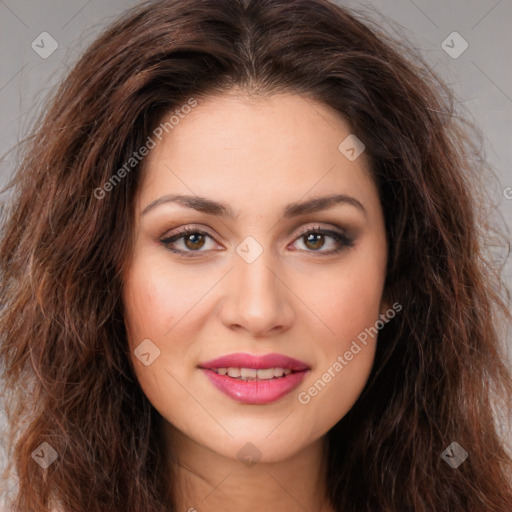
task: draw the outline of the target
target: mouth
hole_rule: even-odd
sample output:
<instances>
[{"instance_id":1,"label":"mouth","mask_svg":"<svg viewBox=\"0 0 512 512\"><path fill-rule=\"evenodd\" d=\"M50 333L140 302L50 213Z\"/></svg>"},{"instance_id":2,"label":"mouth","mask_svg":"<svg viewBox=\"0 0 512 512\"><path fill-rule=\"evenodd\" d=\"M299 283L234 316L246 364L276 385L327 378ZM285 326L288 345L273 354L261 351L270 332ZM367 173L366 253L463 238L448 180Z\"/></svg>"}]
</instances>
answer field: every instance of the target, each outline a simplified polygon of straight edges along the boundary
<instances>
[{"instance_id":1,"label":"mouth","mask_svg":"<svg viewBox=\"0 0 512 512\"><path fill-rule=\"evenodd\" d=\"M232 354L197 365L206 375L213 386L229 397L241 403L255 405L269 404L278 400L288 394L300 384L310 369L306 363L290 357L278 354L269 354L262 356L255 356L248 354Z\"/></svg>"}]
</instances>

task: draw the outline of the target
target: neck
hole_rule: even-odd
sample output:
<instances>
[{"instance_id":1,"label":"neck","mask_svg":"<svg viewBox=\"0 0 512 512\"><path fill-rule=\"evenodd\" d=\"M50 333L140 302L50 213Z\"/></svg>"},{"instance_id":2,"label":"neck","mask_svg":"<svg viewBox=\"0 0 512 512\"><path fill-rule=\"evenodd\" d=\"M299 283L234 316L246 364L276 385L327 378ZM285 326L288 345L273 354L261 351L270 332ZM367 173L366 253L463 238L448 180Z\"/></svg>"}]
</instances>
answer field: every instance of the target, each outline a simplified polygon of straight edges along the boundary
<instances>
[{"instance_id":1,"label":"neck","mask_svg":"<svg viewBox=\"0 0 512 512\"><path fill-rule=\"evenodd\" d=\"M192 512L217 512L221 510L228 512L259 512L263 510L275 510L319 512L334 512L328 501L326 494L326 461L324 455L325 436L286 459L275 462L259 462L241 461L236 458L226 457L192 440L164 421L164 434L169 471L171 476L170 493L177 510Z\"/></svg>"}]
</instances>

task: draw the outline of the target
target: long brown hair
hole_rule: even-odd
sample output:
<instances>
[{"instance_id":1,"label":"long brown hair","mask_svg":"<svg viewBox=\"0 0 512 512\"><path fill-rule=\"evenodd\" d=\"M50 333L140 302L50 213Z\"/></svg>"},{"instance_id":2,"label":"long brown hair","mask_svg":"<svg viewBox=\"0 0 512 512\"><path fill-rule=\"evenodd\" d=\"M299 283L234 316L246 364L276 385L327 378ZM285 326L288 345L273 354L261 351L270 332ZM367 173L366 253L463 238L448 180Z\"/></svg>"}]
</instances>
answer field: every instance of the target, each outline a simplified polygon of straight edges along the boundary
<instances>
[{"instance_id":1,"label":"long brown hair","mask_svg":"<svg viewBox=\"0 0 512 512\"><path fill-rule=\"evenodd\" d=\"M510 294L485 249L486 231L492 227L486 211L485 178L494 174L476 156L471 128L463 123L449 90L422 61L368 21L325 0L163 0L143 3L130 10L91 45L62 82L23 149L24 156L10 185L14 190L4 223L0 251L0 351L10 426L9 453L20 487L13 501L14 510L40 512L56 502L66 511L153 512L176 509L165 501L166 486L156 412L140 389L130 363L121 300L123 270L127 268L134 235L134 199L144 165L143 159L103 194L95 193L142 147L165 115L188 102L240 86L254 95L290 91L329 105L349 122L353 133L363 141L384 210L389 249L385 294L404 309L380 331L375 363L365 389L353 408L328 433L328 487L333 507L344 512L464 511L509 512L512 505L511 458L492 412L510 412L512 381L500 346L501 326L510 320ZM59 458L44 471L31 457L44 441L54 449ZM455 469L440 455L455 441L468 453L468 458Z\"/></svg>"}]
</instances>

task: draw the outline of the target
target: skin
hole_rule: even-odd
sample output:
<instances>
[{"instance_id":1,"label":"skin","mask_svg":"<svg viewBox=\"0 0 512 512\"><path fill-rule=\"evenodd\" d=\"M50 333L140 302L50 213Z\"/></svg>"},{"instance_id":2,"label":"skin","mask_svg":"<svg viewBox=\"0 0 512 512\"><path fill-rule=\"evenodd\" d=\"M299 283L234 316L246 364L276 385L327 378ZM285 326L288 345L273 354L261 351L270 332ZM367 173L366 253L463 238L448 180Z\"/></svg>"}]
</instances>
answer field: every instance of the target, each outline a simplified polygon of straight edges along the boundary
<instances>
[{"instance_id":1,"label":"skin","mask_svg":"<svg viewBox=\"0 0 512 512\"><path fill-rule=\"evenodd\" d=\"M384 218L377 190L368 170L364 154L350 162L337 148L351 132L348 124L327 106L296 94L282 93L268 97L250 98L235 88L224 95L203 99L148 154L136 204L136 238L128 271L124 277L123 302L133 366L144 393L162 417L162 444L170 460L170 483L179 510L218 511L302 510L327 512L332 510L325 499L325 466L322 451L326 434L351 408L364 388L374 362L375 337L307 404L299 403L298 394L310 388L350 347L352 342L366 328L372 326L389 307L383 297L387 252ZM257 354L276 352L304 361L312 368L299 388L274 403L263 405L240 404L217 390L197 366L202 362L234 352ZM236 213L233 219L222 218L173 203L164 203L141 215L148 204L167 194L197 195L228 204ZM331 194L345 194L359 200L366 212L343 202L323 211L283 220L281 211L289 203ZM319 227L345 232L353 238L353 246L328 255L338 245L331 236L312 240L300 235L300 229ZM179 257L159 242L186 225L209 233L205 238L186 236L174 242L173 247L196 254L194 258ZM235 251L248 235L255 239L263 252L250 264ZM133 352L147 338L159 349L159 355L146 367ZM249 468L236 453L249 442L258 447L260 460Z\"/></svg>"}]
</instances>

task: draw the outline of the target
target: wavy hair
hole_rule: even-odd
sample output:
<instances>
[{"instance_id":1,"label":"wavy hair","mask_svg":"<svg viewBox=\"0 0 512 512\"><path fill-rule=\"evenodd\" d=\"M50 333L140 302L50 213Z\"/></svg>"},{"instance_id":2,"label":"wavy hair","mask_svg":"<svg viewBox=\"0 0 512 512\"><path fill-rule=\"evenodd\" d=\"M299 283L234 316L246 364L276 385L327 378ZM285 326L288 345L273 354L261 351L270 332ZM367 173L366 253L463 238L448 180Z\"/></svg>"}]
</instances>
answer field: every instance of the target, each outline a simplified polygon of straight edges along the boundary
<instances>
[{"instance_id":1,"label":"wavy hair","mask_svg":"<svg viewBox=\"0 0 512 512\"><path fill-rule=\"evenodd\" d=\"M363 141L384 212L389 249L385 294L404 309L380 331L374 365L362 394L351 410L328 433L328 491L334 508L343 512L452 511L510 512L512 501L512 459L500 430L502 412L511 413L512 381L501 342L510 314L510 292L485 247L491 225L484 188L492 171L483 161L471 125L463 121L452 93L421 58L360 13L342 8L326 0L162 0L140 3L108 27L81 56L46 105L30 138L23 145L21 158L9 187L14 190L5 216L0 247L0 360L4 369L2 388L9 420L9 473L16 473L17 491L11 502L15 511L44 512L54 503L67 512L161 512L175 509L164 480L168 475L159 445L158 415L139 386L130 362L121 298L123 272L129 264L134 237L134 200L144 167L144 158L100 199L96 193L145 142L164 117L193 97L200 100L238 86L256 96L293 92L331 107L348 122L353 133ZM454 441L468 452L468 459L454 470L440 455ZM44 471L31 456L46 441L58 454L58 460Z\"/></svg>"}]
</instances>

